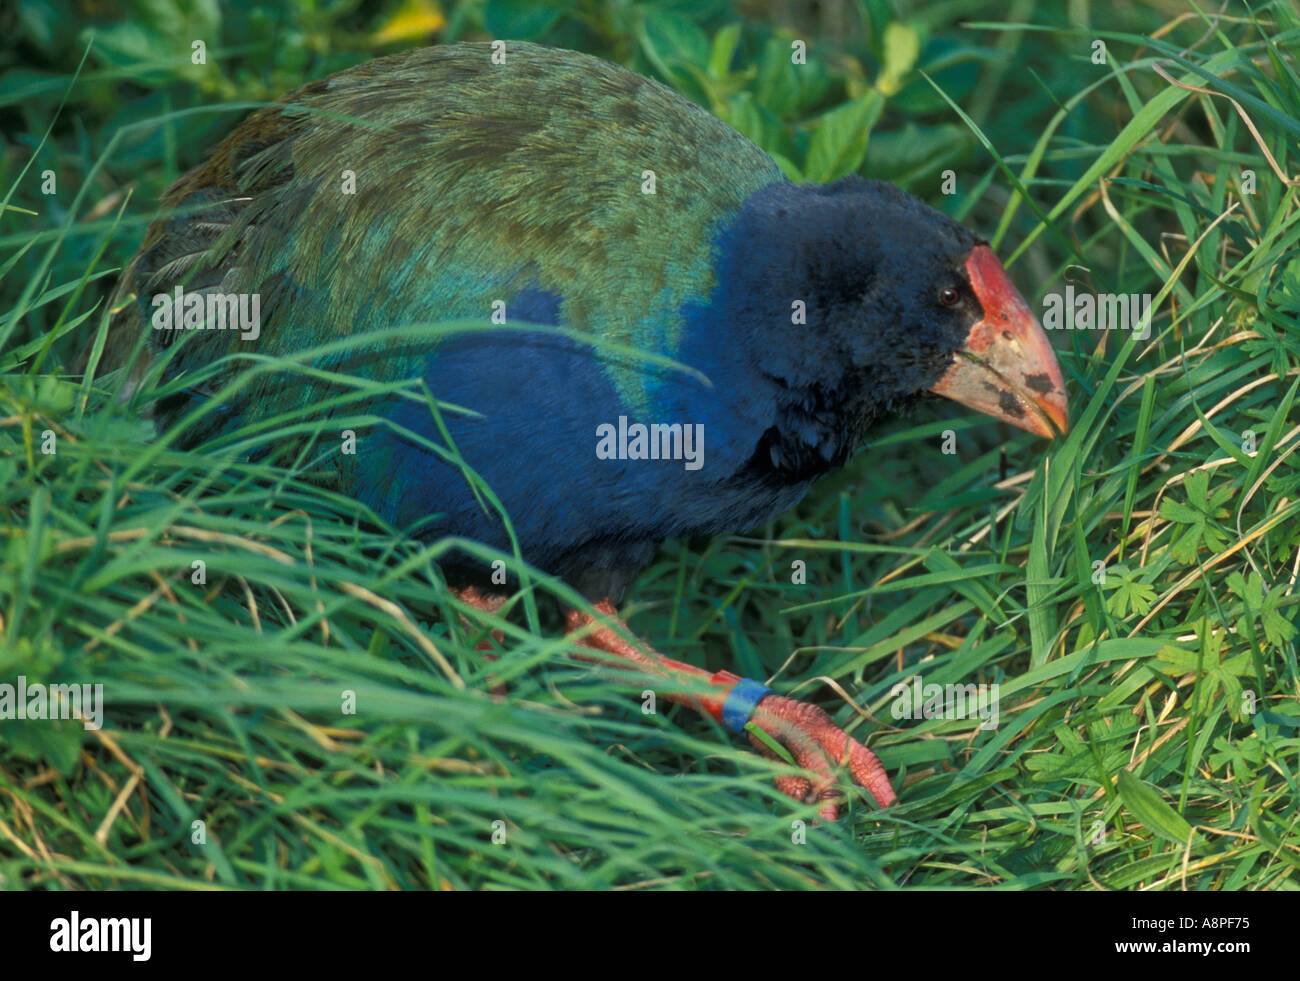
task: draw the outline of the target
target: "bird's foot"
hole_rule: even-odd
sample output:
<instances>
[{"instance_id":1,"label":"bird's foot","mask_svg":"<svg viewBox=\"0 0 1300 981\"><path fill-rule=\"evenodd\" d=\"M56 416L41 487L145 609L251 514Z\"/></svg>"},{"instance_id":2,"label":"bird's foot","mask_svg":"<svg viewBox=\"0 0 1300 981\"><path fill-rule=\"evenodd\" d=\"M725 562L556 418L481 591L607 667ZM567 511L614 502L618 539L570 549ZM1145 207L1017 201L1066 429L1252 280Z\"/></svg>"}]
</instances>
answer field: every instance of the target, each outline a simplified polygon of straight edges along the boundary
<instances>
[{"instance_id":1,"label":"bird's foot","mask_svg":"<svg viewBox=\"0 0 1300 981\"><path fill-rule=\"evenodd\" d=\"M571 610L566 618L569 632L581 632L580 644L603 654L588 659L599 663L663 676L681 685L684 691L665 695L670 701L686 704L713 717L734 732L743 731L750 721L790 753L798 766L807 771L807 776L785 775L776 778L777 789L800 802L815 801L823 818L834 821L842 798L836 788L833 765L845 764L855 783L867 790L882 808L897 800L884 767L872 752L837 726L822 708L773 694L765 686L723 670L715 673L662 656L647 646L643 649L628 642L615 630L579 610ZM751 743L767 758L780 758L762 739L750 732ZM594 608L626 629L609 601L603 601ZM703 687L707 694L687 694Z\"/></svg>"},{"instance_id":2,"label":"bird's foot","mask_svg":"<svg viewBox=\"0 0 1300 981\"><path fill-rule=\"evenodd\" d=\"M762 697L754 709L752 719L755 725L789 751L798 765L808 772L808 777L789 775L775 777L776 785L782 792L799 801L813 800L820 804L819 814L830 821L836 818L840 801L830 763L846 765L855 783L866 789L881 807L891 806L897 799L885 770L878 758L861 743L838 727L824 710L818 706L769 693ZM757 736L750 732L750 740L760 753L772 759L780 758Z\"/></svg>"}]
</instances>

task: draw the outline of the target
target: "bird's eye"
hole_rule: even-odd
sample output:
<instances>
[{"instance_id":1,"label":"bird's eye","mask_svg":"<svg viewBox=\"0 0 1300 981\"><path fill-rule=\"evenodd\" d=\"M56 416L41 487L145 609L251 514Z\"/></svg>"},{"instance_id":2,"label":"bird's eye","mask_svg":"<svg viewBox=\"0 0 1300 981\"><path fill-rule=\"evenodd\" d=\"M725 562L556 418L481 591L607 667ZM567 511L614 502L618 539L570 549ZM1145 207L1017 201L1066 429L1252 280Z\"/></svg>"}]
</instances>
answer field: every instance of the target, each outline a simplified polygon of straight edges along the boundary
<instances>
[{"instance_id":1,"label":"bird's eye","mask_svg":"<svg viewBox=\"0 0 1300 981\"><path fill-rule=\"evenodd\" d=\"M956 288L952 287L947 287L942 289L939 295L939 299L942 305L947 306L951 306L956 304L960 297Z\"/></svg>"}]
</instances>

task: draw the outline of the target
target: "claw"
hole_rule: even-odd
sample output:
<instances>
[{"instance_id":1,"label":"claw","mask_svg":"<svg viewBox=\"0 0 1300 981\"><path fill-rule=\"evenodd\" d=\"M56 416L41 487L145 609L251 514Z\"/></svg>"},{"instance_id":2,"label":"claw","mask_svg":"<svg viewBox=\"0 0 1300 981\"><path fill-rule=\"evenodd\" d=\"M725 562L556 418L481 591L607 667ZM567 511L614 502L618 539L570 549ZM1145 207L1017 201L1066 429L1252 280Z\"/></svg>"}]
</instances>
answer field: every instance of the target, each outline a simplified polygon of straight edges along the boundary
<instances>
[{"instance_id":1,"label":"claw","mask_svg":"<svg viewBox=\"0 0 1300 981\"><path fill-rule=\"evenodd\" d=\"M789 751L809 776L783 775L775 779L780 792L801 802L811 800L820 804L818 815L829 821L836 820L841 799L831 764L847 766L854 782L868 791L880 807L887 807L897 800L883 765L872 752L837 726L822 708L769 693L761 697L749 718ZM685 687L713 686L708 696L667 694L669 699L695 708L719 721L723 721L723 705L742 678L724 670L712 674L694 666L664 657L648 647L638 648L582 612L573 609L568 616L569 631L582 631L581 645L607 655L587 658L608 665L658 674ZM606 600L595 607L602 615L617 620L613 605ZM751 734L751 740L762 755L777 758L769 747Z\"/></svg>"},{"instance_id":2,"label":"claw","mask_svg":"<svg viewBox=\"0 0 1300 981\"><path fill-rule=\"evenodd\" d=\"M809 772L809 778L787 776L777 778L778 790L802 802L812 800L820 804L818 814L827 821L835 821L842 798L836 787L830 762L847 765L854 782L868 791L880 807L888 807L897 800L884 767L875 754L837 726L826 712L817 706L776 695L768 695L757 706L752 721L788 749L798 765ZM770 758L775 756L762 741L751 735L751 740L759 751Z\"/></svg>"}]
</instances>

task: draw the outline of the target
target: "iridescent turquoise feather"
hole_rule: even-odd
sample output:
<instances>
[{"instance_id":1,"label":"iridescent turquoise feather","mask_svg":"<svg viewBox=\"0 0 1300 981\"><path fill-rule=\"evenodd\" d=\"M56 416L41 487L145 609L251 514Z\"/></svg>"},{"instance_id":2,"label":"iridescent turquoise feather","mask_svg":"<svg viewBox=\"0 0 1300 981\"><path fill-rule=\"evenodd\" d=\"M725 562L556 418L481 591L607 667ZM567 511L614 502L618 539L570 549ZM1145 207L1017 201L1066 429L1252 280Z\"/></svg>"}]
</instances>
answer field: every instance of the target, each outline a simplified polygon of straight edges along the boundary
<instances>
[{"instance_id":1,"label":"iridescent turquoise feather","mask_svg":"<svg viewBox=\"0 0 1300 981\"><path fill-rule=\"evenodd\" d=\"M223 291L261 293L264 324L257 353L282 356L335 338L410 324L466 318L488 322L494 300L509 301L525 289L559 296L561 323L618 344L671 356L680 342L683 305L705 301L715 286L712 242L753 191L784 179L775 163L741 135L665 87L593 57L524 43L509 43L503 64L495 64L489 43L424 48L376 61L306 86L246 120L218 149L208 164L175 184L163 202L170 209L221 196L229 219L187 231L186 252L204 251L189 274L219 280ZM144 295L172 286L157 275L178 245L173 237L155 256L146 248L136 289ZM610 364L619 391L632 409L645 407L642 374ZM217 334L196 339L184 360L197 364L213 359L212 344L240 352L239 341ZM374 375L391 380L419 370L410 354L375 361ZM646 170L654 173L654 194L644 193ZM355 175L355 193L346 193L348 174ZM267 378L270 388L291 382Z\"/></svg>"}]
</instances>

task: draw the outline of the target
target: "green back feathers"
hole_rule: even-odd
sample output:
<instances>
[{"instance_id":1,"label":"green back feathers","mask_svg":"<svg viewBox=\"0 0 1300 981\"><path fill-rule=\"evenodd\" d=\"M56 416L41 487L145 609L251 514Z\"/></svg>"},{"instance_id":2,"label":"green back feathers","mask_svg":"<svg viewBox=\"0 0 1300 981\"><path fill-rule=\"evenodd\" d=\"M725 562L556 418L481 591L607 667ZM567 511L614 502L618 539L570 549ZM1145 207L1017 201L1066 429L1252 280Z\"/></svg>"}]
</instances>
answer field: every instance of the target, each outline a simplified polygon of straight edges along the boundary
<instances>
[{"instance_id":1,"label":"green back feathers","mask_svg":"<svg viewBox=\"0 0 1300 981\"><path fill-rule=\"evenodd\" d=\"M706 300L714 286L710 245L719 226L756 190L784 178L774 162L738 133L665 87L594 57L525 43L507 43L504 64L494 64L490 43L432 47L374 61L307 86L245 120L205 163L172 186L163 202L169 211L207 201L205 210L155 225L128 279L143 300L176 284L260 294L263 327L255 349L262 354L288 354L347 335L401 325L464 318L489 318L494 300L508 300L523 288L558 294L562 322L615 342L670 356L677 345L682 303ZM194 364L241 349L234 332L207 332L187 340L183 363ZM369 374L400 378L416 370L415 353L392 350L375 359ZM615 379L630 405L642 398L637 374L619 369ZM346 193L348 172L355 176L355 193ZM647 171L653 172L654 194L647 194Z\"/></svg>"}]
</instances>

